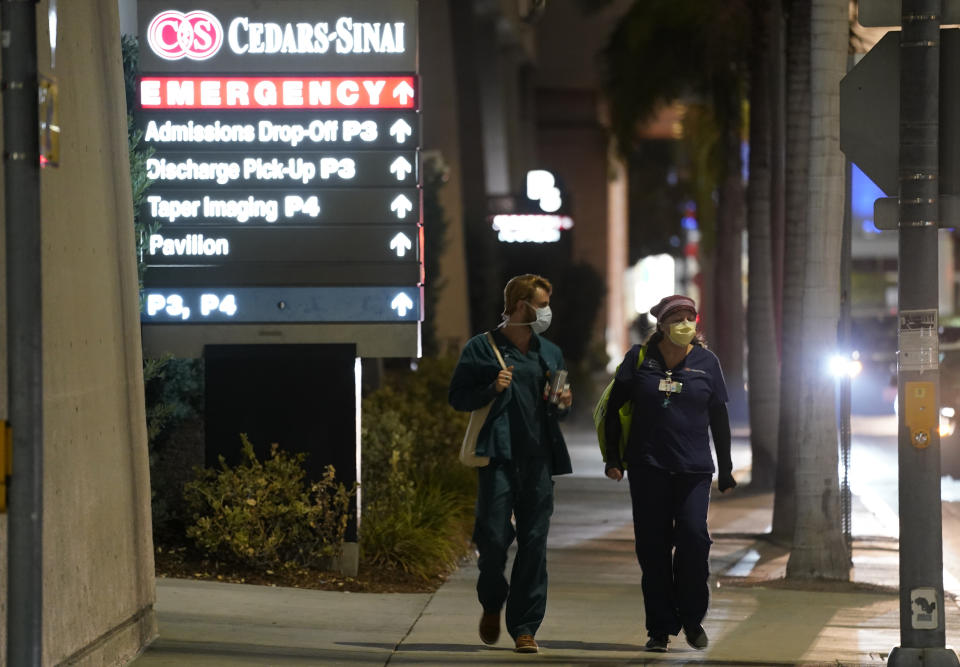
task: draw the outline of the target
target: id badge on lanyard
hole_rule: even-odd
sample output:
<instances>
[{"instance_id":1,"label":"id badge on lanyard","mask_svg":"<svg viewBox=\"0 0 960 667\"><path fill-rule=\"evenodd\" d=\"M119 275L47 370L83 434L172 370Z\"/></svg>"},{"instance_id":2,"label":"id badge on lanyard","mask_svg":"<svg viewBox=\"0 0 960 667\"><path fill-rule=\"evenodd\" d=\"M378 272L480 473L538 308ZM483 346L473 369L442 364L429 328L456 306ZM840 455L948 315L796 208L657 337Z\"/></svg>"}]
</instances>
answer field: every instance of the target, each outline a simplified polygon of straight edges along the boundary
<instances>
[{"instance_id":1,"label":"id badge on lanyard","mask_svg":"<svg viewBox=\"0 0 960 667\"><path fill-rule=\"evenodd\" d=\"M682 390L682 383L678 381L673 380L672 375L672 371L666 371L666 378L660 380L658 390L665 393L665 397L662 406L667 408L670 404L670 399L672 394L679 394Z\"/></svg>"}]
</instances>

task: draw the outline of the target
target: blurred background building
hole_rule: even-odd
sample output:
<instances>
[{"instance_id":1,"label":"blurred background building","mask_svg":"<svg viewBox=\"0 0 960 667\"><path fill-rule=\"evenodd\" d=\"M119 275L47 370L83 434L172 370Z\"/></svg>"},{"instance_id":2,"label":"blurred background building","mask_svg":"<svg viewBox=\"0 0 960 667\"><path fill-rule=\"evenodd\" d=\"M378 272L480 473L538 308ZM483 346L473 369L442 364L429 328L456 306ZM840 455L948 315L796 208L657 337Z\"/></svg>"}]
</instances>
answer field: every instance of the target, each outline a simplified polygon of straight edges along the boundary
<instances>
[{"instance_id":1,"label":"blurred background building","mask_svg":"<svg viewBox=\"0 0 960 667\"><path fill-rule=\"evenodd\" d=\"M437 335L443 349L457 349L470 334L496 325L502 308L502 286L510 276L528 272L540 273L555 283L553 306L558 326L551 332L573 362L621 357L625 349L630 316L625 312L624 279L628 255L628 185L625 167L614 155L604 123L599 54L614 23L630 3L621 0L600 13L583 14L577 3L528 0L421 0L424 146L441 158L448 175L442 198L451 226L439 276L445 284L437 307ZM546 201L547 194L530 189L539 182L558 201Z\"/></svg>"}]
</instances>

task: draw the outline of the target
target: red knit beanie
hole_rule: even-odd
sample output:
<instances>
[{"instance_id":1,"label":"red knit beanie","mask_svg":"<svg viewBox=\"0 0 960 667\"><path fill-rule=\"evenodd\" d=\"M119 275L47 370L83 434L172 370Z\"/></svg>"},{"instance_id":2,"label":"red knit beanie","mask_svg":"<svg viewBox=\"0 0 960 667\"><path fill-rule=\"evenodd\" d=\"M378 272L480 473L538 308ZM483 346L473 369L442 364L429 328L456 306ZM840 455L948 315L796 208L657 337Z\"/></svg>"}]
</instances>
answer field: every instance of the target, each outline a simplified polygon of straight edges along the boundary
<instances>
[{"instance_id":1,"label":"red knit beanie","mask_svg":"<svg viewBox=\"0 0 960 667\"><path fill-rule=\"evenodd\" d=\"M658 321L662 321L678 310L690 310L695 314L697 313L696 304L691 298L681 295L671 295L664 298L657 304L650 309L650 314L654 316Z\"/></svg>"}]
</instances>

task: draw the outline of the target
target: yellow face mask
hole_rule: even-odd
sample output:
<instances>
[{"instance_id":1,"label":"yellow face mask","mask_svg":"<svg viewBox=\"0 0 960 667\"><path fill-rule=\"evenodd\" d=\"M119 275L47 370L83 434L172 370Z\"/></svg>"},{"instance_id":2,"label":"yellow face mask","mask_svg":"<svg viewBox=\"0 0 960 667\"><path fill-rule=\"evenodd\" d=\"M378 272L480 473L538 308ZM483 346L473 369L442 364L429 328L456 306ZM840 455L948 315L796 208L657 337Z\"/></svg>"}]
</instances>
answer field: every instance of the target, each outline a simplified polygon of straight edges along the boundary
<instances>
[{"instance_id":1,"label":"yellow face mask","mask_svg":"<svg viewBox=\"0 0 960 667\"><path fill-rule=\"evenodd\" d=\"M687 321L681 321L669 325L669 330L668 337L673 343L679 346L685 346L692 341L696 334L696 323Z\"/></svg>"}]
</instances>

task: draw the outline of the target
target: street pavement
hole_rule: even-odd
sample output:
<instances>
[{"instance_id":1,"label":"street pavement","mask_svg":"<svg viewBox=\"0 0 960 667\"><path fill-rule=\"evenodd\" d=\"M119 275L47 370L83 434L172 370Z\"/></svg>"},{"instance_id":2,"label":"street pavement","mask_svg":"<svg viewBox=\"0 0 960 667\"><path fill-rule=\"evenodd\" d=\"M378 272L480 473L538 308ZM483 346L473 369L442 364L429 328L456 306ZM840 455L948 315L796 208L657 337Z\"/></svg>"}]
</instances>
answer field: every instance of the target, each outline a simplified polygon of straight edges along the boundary
<instances>
[{"instance_id":1,"label":"street pavement","mask_svg":"<svg viewBox=\"0 0 960 667\"><path fill-rule=\"evenodd\" d=\"M548 550L549 594L546 618L537 636L539 655L517 655L505 630L497 646L485 647L476 636L480 609L475 596L475 561L466 562L434 594L359 594L168 579L157 580L159 637L134 663L135 667L254 665L566 665L883 665L892 648L900 644L896 515L881 495L853 496L853 584L790 589L781 582L789 552L761 537L770 529L773 495L750 493L741 488L722 496L714 491L709 520L714 543L711 553L711 607L704 625L711 642L705 652L689 649L682 637L672 639L668 654L645 653L645 639L639 565L635 561L628 486L605 479L593 433L585 430L566 429L576 474L556 478L556 502ZM734 440L735 477L742 483L749 480L749 449L742 429ZM954 596L946 601L947 645L960 644L960 606ZM945 520L960 517L959 503L945 503ZM954 574L946 573L947 590L960 594ZM862 429L876 428L876 423L862 422ZM854 488L870 489L861 478Z\"/></svg>"}]
</instances>

